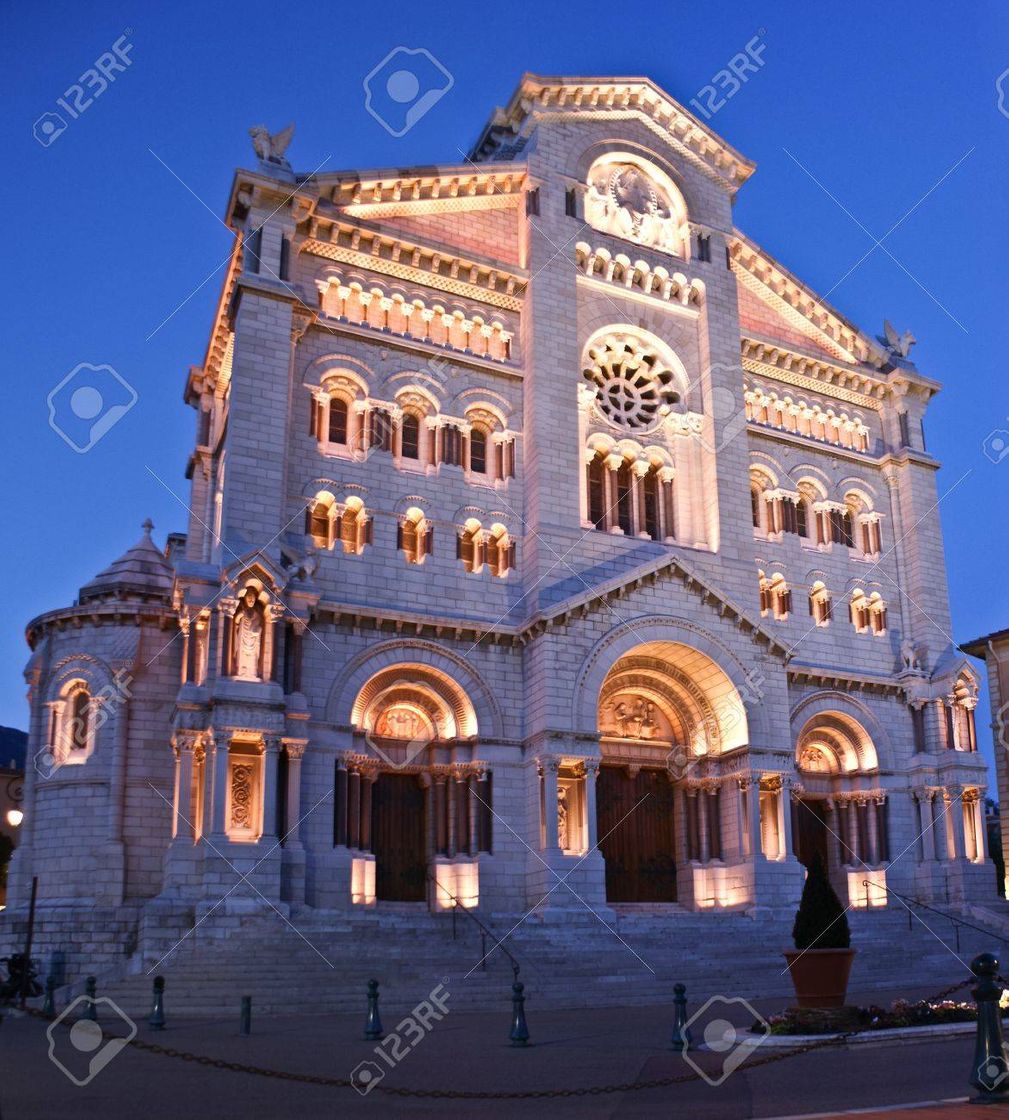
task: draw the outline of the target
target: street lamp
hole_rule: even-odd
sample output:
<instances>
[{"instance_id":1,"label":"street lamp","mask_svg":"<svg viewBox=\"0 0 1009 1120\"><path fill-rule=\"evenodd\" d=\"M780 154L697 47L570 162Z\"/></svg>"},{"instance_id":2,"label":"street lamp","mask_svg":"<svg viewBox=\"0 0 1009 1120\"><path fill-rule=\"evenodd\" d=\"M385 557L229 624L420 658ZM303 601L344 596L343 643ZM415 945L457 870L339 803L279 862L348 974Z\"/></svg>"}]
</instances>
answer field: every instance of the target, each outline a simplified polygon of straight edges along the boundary
<instances>
[{"instance_id":1,"label":"street lamp","mask_svg":"<svg viewBox=\"0 0 1009 1120\"><path fill-rule=\"evenodd\" d=\"M17 808L12 808L7 811L6 818L7 822L11 827L16 828L20 826L24 818L24 814L22 810Z\"/></svg>"}]
</instances>

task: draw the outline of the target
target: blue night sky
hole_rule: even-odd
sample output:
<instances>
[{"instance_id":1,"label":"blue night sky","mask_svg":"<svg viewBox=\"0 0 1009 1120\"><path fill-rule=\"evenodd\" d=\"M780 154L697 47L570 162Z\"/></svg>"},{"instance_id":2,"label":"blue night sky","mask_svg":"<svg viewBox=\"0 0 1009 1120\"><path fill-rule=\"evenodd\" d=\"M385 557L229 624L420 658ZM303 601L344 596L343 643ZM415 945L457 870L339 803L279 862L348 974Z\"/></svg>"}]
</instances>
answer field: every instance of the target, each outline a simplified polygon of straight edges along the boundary
<instances>
[{"instance_id":1,"label":"blue night sky","mask_svg":"<svg viewBox=\"0 0 1009 1120\"><path fill-rule=\"evenodd\" d=\"M709 122L759 167L737 201L736 224L864 329L878 333L884 315L916 333L918 368L947 386L932 406L926 436L944 466L938 477L957 641L1009 625L1009 589L1003 576L1009 535L1005 495L1009 466L986 458L982 445L993 429L1009 428L1005 262L1009 257L1005 172L1009 150L1009 119L997 109L996 79L1009 67L1009 7L994 3L792 4L539 2L280 6L251 0L234 5L7 2L1 13L6 289L2 352L5 546L0 553L0 724L25 727L23 623L38 612L71 603L79 587L139 537L142 519L153 517L157 540L187 524L181 499L194 415L180 400L187 367L201 362L232 236L221 222L234 168L252 164L248 127L298 122L291 159L299 171L459 162L495 105L505 103L521 74L647 74L685 105L758 33L765 64ZM362 80L388 52L399 45L428 48L454 77L454 87L400 140L390 135L365 110ZM81 361L112 366L139 394L135 407L87 454L74 453L48 426L46 397ZM130 65L52 144L37 143L31 127L128 28ZM986 710L978 720L988 746Z\"/></svg>"}]
</instances>

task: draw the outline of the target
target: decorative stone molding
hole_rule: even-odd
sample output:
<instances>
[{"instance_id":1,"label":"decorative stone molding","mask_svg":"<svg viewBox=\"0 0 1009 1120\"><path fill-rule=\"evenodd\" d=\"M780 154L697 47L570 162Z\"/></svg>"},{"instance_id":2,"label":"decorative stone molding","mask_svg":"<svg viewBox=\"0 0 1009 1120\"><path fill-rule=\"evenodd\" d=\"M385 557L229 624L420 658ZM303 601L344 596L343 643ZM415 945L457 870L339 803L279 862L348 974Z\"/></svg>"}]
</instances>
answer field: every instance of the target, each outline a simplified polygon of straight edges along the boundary
<instances>
[{"instance_id":1,"label":"decorative stone molding","mask_svg":"<svg viewBox=\"0 0 1009 1120\"><path fill-rule=\"evenodd\" d=\"M408 299L399 293L389 294L379 287L365 288L359 281L346 282L338 276L330 276L316 281L324 314L353 324L408 337L424 342L498 361L510 360L513 335L499 320L486 321L480 314L446 309L440 306L430 307L420 298Z\"/></svg>"},{"instance_id":2,"label":"decorative stone molding","mask_svg":"<svg viewBox=\"0 0 1009 1120\"><path fill-rule=\"evenodd\" d=\"M665 143L683 154L709 177L734 193L756 167L648 79L619 79L612 81L579 78L557 79L525 75L506 108L496 110L469 157L478 162L493 158L498 151L515 146L517 137L526 136L539 118L546 116L551 119L612 120L636 115Z\"/></svg>"},{"instance_id":3,"label":"decorative stone molding","mask_svg":"<svg viewBox=\"0 0 1009 1120\"><path fill-rule=\"evenodd\" d=\"M665 303L677 304L681 307L697 309L704 304L705 288L703 281L688 278L681 272L671 273L662 265L654 266L642 260L633 261L623 254L612 255L605 247L591 248L587 242L578 242L575 247L575 264L581 275L593 280Z\"/></svg>"},{"instance_id":4,"label":"decorative stone molding","mask_svg":"<svg viewBox=\"0 0 1009 1120\"><path fill-rule=\"evenodd\" d=\"M516 271L493 267L436 249L421 246L345 222L336 221L333 225L328 242L317 238L307 238L300 248L310 254L395 278L448 292L461 298L473 300L511 311L521 311L527 280Z\"/></svg>"}]
</instances>

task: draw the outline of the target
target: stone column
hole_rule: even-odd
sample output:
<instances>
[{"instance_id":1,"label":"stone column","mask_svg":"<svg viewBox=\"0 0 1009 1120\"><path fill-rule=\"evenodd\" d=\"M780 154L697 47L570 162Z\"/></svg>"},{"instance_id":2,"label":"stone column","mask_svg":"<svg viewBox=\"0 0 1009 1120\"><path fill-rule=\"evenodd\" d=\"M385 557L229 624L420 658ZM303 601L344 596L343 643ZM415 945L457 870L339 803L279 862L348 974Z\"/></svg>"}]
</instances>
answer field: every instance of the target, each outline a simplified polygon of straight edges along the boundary
<instances>
[{"instance_id":1,"label":"stone column","mask_svg":"<svg viewBox=\"0 0 1009 1120\"><path fill-rule=\"evenodd\" d=\"M792 818L791 799L791 781L787 778L783 778L779 792L778 814L779 820L779 859L789 859L793 854Z\"/></svg>"},{"instance_id":2,"label":"stone column","mask_svg":"<svg viewBox=\"0 0 1009 1120\"><path fill-rule=\"evenodd\" d=\"M761 819L759 778L754 777L746 780L747 786L747 803L749 842L750 855L756 861L763 855Z\"/></svg>"},{"instance_id":3,"label":"stone column","mask_svg":"<svg viewBox=\"0 0 1009 1120\"><path fill-rule=\"evenodd\" d=\"M877 806L877 802L874 798L865 802L865 811L867 815L867 824L869 851L865 862L871 867L876 867L881 862Z\"/></svg>"},{"instance_id":4,"label":"stone column","mask_svg":"<svg viewBox=\"0 0 1009 1120\"><path fill-rule=\"evenodd\" d=\"M216 841L226 841L228 808L227 801L228 769L229 761L229 745L219 740L213 740L213 787L210 800L211 810L211 832Z\"/></svg>"},{"instance_id":5,"label":"stone column","mask_svg":"<svg viewBox=\"0 0 1009 1120\"><path fill-rule=\"evenodd\" d=\"M348 847L348 788L349 784L347 764L345 758L338 758L335 779L335 797L336 801L335 822L335 847Z\"/></svg>"},{"instance_id":6,"label":"stone column","mask_svg":"<svg viewBox=\"0 0 1009 1120\"><path fill-rule=\"evenodd\" d=\"M544 835L544 850L553 853L559 852L558 826L558 776L561 762L553 758L540 759L540 770L542 777L542 795Z\"/></svg>"},{"instance_id":7,"label":"stone column","mask_svg":"<svg viewBox=\"0 0 1009 1120\"><path fill-rule=\"evenodd\" d=\"M301 767L306 745L304 741L289 740L284 741L287 758L286 823L286 834L283 838L285 846L292 849L301 848L300 831L301 779Z\"/></svg>"},{"instance_id":8,"label":"stone column","mask_svg":"<svg viewBox=\"0 0 1009 1120\"><path fill-rule=\"evenodd\" d=\"M948 794L950 801L949 817L952 823L952 850L947 854L951 861L965 858L965 838L963 792L962 787L953 786L948 789Z\"/></svg>"},{"instance_id":9,"label":"stone column","mask_svg":"<svg viewBox=\"0 0 1009 1120\"><path fill-rule=\"evenodd\" d=\"M360 785L359 848L363 851L371 851L372 841L372 797L374 784L378 776L378 770L369 770L362 773Z\"/></svg>"},{"instance_id":10,"label":"stone column","mask_svg":"<svg viewBox=\"0 0 1009 1120\"><path fill-rule=\"evenodd\" d=\"M863 861L859 832L859 819L858 804L855 799L851 799L847 802L848 816L848 841L851 854L851 866L856 866Z\"/></svg>"},{"instance_id":11,"label":"stone column","mask_svg":"<svg viewBox=\"0 0 1009 1120\"><path fill-rule=\"evenodd\" d=\"M708 818L708 798L706 790L702 788L695 790L696 798L698 825L699 859L702 864L707 864L710 859L710 838Z\"/></svg>"},{"instance_id":12,"label":"stone column","mask_svg":"<svg viewBox=\"0 0 1009 1120\"><path fill-rule=\"evenodd\" d=\"M347 792L348 847L358 850L360 842L360 797L361 775L356 766L349 770Z\"/></svg>"},{"instance_id":13,"label":"stone column","mask_svg":"<svg viewBox=\"0 0 1009 1120\"><path fill-rule=\"evenodd\" d=\"M585 806L586 820L585 824L586 848L588 852L594 851L598 844L598 831L596 785L599 771L599 761L591 760L584 763Z\"/></svg>"},{"instance_id":14,"label":"stone column","mask_svg":"<svg viewBox=\"0 0 1009 1120\"><path fill-rule=\"evenodd\" d=\"M937 861L944 862L952 858L949 849L949 828L948 813L943 790L937 788L928 790L930 805L930 815L933 822L932 832L935 843L935 857Z\"/></svg>"},{"instance_id":15,"label":"stone column","mask_svg":"<svg viewBox=\"0 0 1009 1120\"><path fill-rule=\"evenodd\" d=\"M652 467L648 461L636 460L632 465L631 497L632 501L632 530L637 537L648 539L648 534L645 527L643 484L644 478Z\"/></svg>"},{"instance_id":16,"label":"stone column","mask_svg":"<svg viewBox=\"0 0 1009 1120\"><path fill-rule=\"evenodd\" d=\"M829 815L829 822L827 826L827 857L828 871L835 871L843 866L841 842L841 825L837 802L833 799L827 799L826 808Z\"/></svg>"},{"instance_id":17,"label":"stone column","mask_svg":"<svg viewBox=\"0 0 1009 1120\"><path fill-rule=\"evenodd\" d=\"M936 858L935 834L932 819L932 796L930 791L924 788L915 789L912 795L917 805L919 821L919 829L922 845L922 862L934 862Z\"/></svg>"},{"instance_id":18,"label":"stone column","mask_svg":"<svg viewBox=\"0 0 1009 1120\"><path fill-rule=\"evenodd\" d=\"M262 837L277 837L278 775L280 740L274 737L269 737L264 741L263 760L263 816Z\"/></svg>"},{"instance_id":19,"label":"stone column","mask_svg":"<svg viewBox=\"0 0 1009 1120\"><path fill-rule=\"evenodd\" d=\"M605 527L609 532L620 535L623 531L619 525L618 490L618 471L623 462L623 457L616 453L611 453L604 461L605 471L604 475L605 511Z\"/></svg>"}]
</instances>

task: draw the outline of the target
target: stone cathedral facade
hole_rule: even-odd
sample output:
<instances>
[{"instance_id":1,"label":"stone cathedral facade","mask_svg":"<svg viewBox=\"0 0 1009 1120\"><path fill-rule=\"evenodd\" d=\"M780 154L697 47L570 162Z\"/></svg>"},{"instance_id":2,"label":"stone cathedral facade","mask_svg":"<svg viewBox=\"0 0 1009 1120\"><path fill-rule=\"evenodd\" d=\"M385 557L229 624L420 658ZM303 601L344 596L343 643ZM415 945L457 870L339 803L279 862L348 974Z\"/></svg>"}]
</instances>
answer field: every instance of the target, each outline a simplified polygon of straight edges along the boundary
<instances>
[{"instance_id":1,"label":"stone cathedral facade","mask_svg":"<svg viewBox=\"0 0 1009 1120\"><path fill-rule=\"evenodd\" d=\"M755 166L648 80L525 78L461 164L298 176L279 154L235 175L226 216L237 238L202 363L189 371L184 397L194 414L186 530L158 546L150 533L81 590L78 601L28 624L31 724L24 835L11 876L11 914L23 917L32 876L38 876L40 928L88 930L93 955L213 912L278 907L288 914L469 906L491 916L570 906L606 912L781 911L797 902L805 864L822 857L843 900L860 909L895 905L886 890L958 904L994 896L981 815L987 770L975 747L976 674L952 644L933 458L925 447L923 417L938 384L912 364L907 336L864 334L733 224L733 200Z\"/></svg>"}]
</instances>

